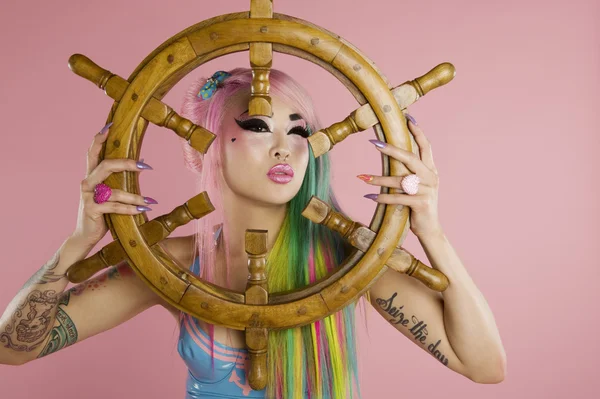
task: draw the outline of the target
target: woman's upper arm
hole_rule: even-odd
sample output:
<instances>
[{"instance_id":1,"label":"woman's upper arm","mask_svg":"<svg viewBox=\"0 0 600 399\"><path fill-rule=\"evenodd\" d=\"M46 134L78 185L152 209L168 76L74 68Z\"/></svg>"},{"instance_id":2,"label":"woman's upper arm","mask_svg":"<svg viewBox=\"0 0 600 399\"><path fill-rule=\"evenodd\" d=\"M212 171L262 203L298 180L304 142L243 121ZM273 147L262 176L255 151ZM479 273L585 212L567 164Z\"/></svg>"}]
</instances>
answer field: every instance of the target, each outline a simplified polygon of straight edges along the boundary
<instances>
[{"instance_id":1,"label":"woman's upper arm","mask_svg":"<svg viewBox=\"0 0 600 399\"><path fill-rule=\"evenodd\" d=\"M388 269L373 285L370 290L371 305L391 324L414 343L435 358L441 363L456 372L468 377L469 372L462 363L453 350L446 334L443 313L443 298L441 293L431 290L413 277Z\"/></svg>"},{"instance_id":2,"label":"woman's upper arm","mask_svg":"<svg viewBox=\"0 0 600 399\"><path fill-rule=\"evenodd\" d=\"M54 324L52 329L42 344L32 351L26 362L43 357L102 332L113 328L130 319L141 312L159 303L159 298L133 271L127 263L123 262L111 267L95 277L79 284L61 294Z\"/></svg>"}]
</instances>

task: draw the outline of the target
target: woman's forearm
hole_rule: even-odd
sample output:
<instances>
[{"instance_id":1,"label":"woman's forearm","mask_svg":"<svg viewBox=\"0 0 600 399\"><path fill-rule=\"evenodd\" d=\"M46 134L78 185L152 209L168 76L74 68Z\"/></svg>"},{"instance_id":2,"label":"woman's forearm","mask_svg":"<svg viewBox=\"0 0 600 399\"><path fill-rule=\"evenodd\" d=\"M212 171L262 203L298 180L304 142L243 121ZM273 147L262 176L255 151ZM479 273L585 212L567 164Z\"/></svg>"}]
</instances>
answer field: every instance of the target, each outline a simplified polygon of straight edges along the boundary
<instances>
[{"instance_id":1,"label":"woman's forearm","mask_svg":"<svg viewBox=\"0 0 600 399\"><path fill-rule=\"evenodd\" d=\"M506 356L493 315L483 295L476 286L445 235L442 232L419 238L432 267L444 273L450 279L450 286L442 293L444 301L444 321L448 338L453 349L463 364L473 372L473 379L482 382L498 382L502 380L506 372Z\"/></svg>"},{"instance_id":2,"label":"woman's forearm","mask_svg":"<svg viewBox=\"0 0 600 399\"><path fill-rule=\"evenodd\" d=\"M31 358L31 352L39 347L53 327L60 297L68 283L65 273L70 266L80 260L85 258L93 246L74 236L70 236L63 243L59 249L48 262L41 267L22 287L7 307L0 320L0 364L21 364Z\"/></svg>"}]
</instances>

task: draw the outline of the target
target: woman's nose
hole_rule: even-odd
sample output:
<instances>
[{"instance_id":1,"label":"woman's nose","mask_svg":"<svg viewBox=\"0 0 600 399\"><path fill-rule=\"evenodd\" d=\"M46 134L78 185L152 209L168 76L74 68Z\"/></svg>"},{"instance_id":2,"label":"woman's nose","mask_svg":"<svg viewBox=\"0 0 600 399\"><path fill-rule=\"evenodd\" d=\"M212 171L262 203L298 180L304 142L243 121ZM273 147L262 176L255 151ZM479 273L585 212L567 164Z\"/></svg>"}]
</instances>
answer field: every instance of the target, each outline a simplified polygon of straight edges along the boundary
<instances>
[{"instance_id":1,"label":"woman's nose","mask_svg":"<svg viewBox=\"0 0 600 399\"><path fill-rule=\"evenodd\" d=\"M280 147L278 148L273 149L274 157L278 159L280 161L286 161L289 155L290 155L290 151L289 150L285 148Z\"/></svg>"},{"instance_id":2,"label":"woman's nose","mask_svg":"<svg viewBox=\"0 0 600 399\"><path fill-rule=\"evenodd\" d=\"M287 137L277 139L270 151L270 155L280 161L284 161L290 156L291 152L289 148Z\"/></svg>"},{"instance_id":3,"label":"woman's nose","mask_svg":"<svg viewBox=\"0 0 600 399\"><path fill-rule=\"evenodd\" d=\"M287 132L283 130L277 130L272 134L273 140L271 150L271 156L280 161L284 161L290 157L291 153L291 148L290 135L285 133Z\"/></svg>"}]
</instances>

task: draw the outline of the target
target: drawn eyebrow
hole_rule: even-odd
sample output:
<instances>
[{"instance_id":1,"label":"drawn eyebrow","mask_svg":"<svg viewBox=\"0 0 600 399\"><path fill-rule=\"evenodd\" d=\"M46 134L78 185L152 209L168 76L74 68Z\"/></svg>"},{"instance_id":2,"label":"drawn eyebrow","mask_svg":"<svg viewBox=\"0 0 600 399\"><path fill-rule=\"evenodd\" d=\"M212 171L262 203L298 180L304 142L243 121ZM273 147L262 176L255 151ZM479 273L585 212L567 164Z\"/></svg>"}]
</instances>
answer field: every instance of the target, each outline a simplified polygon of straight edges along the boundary
<instances>
[{"instance_id":1,"label":"drawn eyebrow","mask_svg":"<svg viewBox=\"0 0 600 399\"><path fill-rule=\"evenodd\" d=\"M289 117L290 121L294 121L296 120L303 119L301 115L297 113L292 113L294 114L290 114ZM248 109L241 114L240 113L240 117L249 111ZM274 112L273 115L274 117Z\"/></svg>"}]
</instances>

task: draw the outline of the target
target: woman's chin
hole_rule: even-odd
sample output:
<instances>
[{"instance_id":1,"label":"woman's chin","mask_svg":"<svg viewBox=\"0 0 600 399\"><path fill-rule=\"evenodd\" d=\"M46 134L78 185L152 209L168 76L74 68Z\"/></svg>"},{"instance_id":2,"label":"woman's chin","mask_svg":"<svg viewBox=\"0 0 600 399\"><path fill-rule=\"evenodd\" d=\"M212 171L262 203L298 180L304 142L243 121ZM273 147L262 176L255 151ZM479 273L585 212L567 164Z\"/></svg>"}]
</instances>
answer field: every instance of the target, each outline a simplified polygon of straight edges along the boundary
<instances>
[{"instance_id":1,"label":"woman's chin","mask_svg":"<svg viewBox=\"0 0 600 399\"><path fill-rule=\"evenodd\" d=\"M281 185L275 183L271 183L270 187L265 187L265 189L253 197L257 200L263 203L270 205L282 205L286 204L292 200L298 192L299 188L291 186Z\"/></svg>"}]
</instances>

